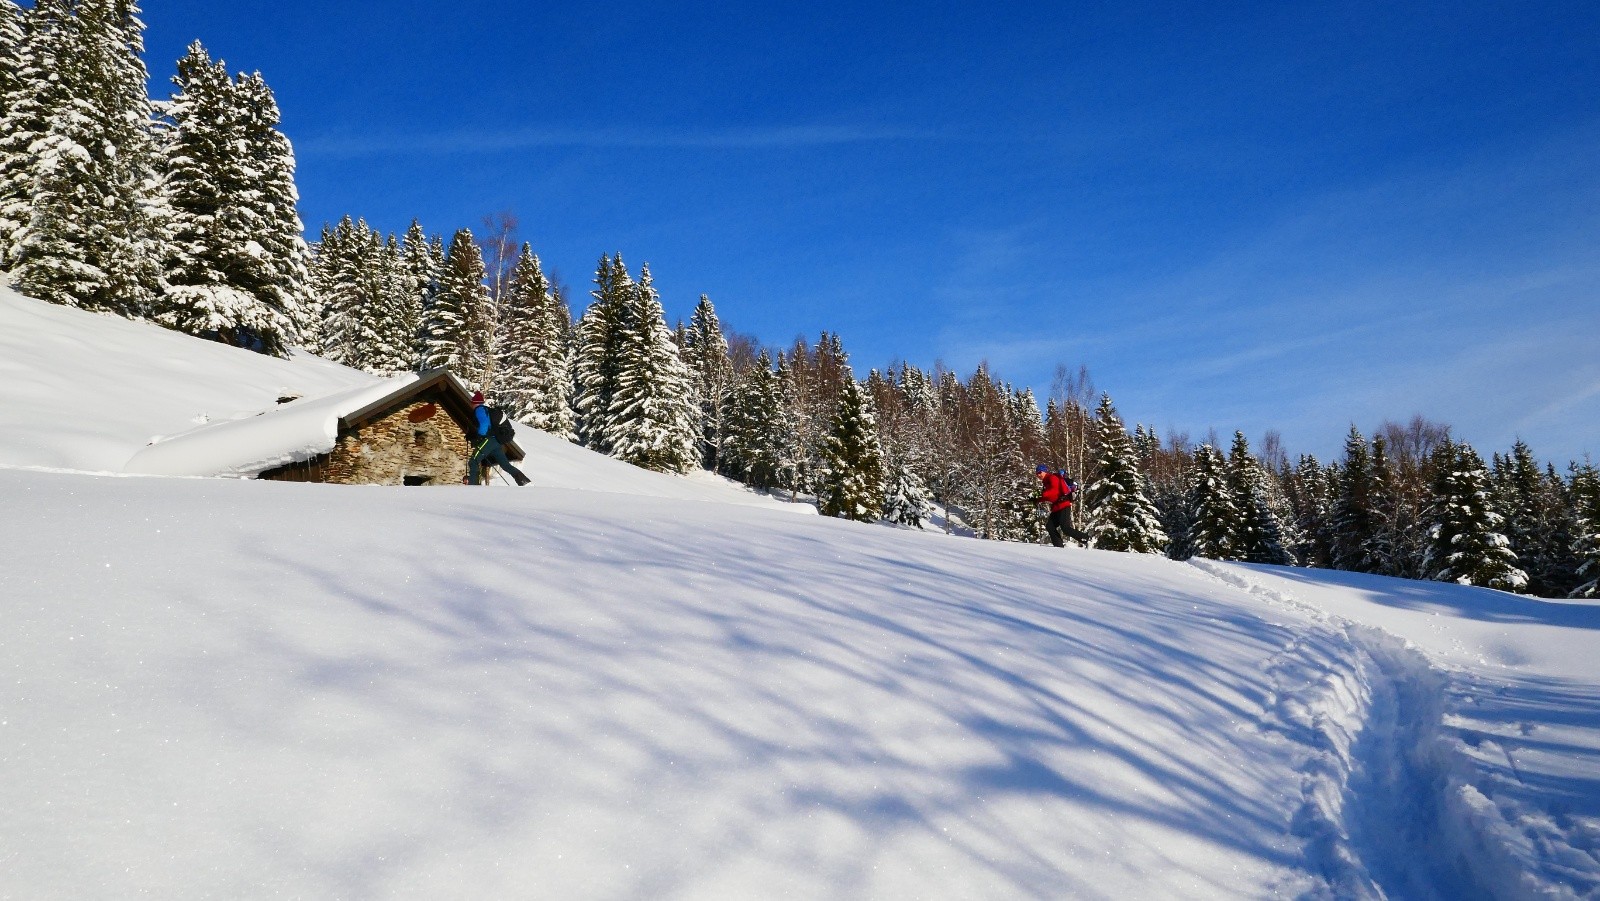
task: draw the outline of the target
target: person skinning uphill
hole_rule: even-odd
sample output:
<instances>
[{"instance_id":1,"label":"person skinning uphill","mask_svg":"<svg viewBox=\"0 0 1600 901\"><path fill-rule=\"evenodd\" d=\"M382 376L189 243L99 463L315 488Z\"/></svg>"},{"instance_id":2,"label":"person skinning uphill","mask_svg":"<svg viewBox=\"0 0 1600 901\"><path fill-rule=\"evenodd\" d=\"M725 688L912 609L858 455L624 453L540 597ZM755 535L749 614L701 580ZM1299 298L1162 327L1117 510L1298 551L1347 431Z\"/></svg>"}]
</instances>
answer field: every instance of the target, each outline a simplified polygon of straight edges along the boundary
<instances>
[{"instance_id":1,"label":"person skinning uphill","mask_svg":"<svg viewBox=\"0 0 1600 901\"><path fill-rule=\"evenodd\" d=\"M1064 547L1063 534L1071 537L1085 548L1091 536L1074 528L1071 521L1074 490L1071 480L1063 475L1051 471L1048 466L1041 464L1035 470L1041 482L1041 492L1035 503L1049 504L1050 512L1046 524L1051 543L1056 547Z\"/></svg>"},{"instance_id":2,"label":"person skinning uphill","mask_svg":"<svg viewBox=\"0 0 1600 901\"><path fill-rule=\"evenodd\" d=\"M492 464L510 473L519 487L525 485L530 481L525 474L511 463L505 453L503 437L510 427L503 414L499 409L487 406L482 392L476 392L472 395L477 433L473 438L474 451L468 462L468 480L471 485L479 485L483 467Z\"/></svg>"}]
</instances>

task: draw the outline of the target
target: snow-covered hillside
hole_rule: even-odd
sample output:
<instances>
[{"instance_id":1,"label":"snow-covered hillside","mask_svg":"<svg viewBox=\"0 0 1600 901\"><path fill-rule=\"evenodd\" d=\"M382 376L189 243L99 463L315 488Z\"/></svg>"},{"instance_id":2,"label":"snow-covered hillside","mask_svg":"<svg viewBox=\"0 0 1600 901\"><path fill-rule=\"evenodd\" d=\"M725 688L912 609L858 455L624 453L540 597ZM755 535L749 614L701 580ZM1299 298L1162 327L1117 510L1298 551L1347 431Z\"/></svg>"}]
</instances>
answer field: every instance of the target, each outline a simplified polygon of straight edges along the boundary
<instances>
[{"instance_id":1,"label":"snow-covered hillside","mask_svg":"<svg viewBox=\"0 0 1600 901\"><path fill-rule=\"evenodd\" d=\"M329 392L368 378L307 357L283 362L0 293L0 770L0 898L882 898L1595 897L1600 894L1600 605L1530 600L1461 586L972 541L810 517L716 480L656 477L556 441L530 441L530 489L390 489L118 475L149 437L268 407L280 391Z\"/></svg>"}]
</instances>

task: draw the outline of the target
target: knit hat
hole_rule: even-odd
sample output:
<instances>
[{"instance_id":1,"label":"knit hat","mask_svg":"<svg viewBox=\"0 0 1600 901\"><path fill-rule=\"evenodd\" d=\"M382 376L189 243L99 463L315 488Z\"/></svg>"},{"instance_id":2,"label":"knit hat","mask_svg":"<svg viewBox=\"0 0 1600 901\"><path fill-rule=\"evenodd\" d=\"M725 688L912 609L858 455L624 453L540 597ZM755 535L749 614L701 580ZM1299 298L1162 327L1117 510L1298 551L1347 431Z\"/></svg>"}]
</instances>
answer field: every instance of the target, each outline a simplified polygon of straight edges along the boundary
<instances>
[{"instance_id":1,"label":"knit hat","mask_svg":"<svg viewBox=\"0 0 1600 901\"><path fill-rule=\"evenodd\" d=\"M1049 467L1045 464L1040 463L1036 468L1036 474L1041 474L1049 471Z\"/></svg>"},{"instance_id":2,"label":"knit hat","mask_svg":"<svg viewBox=\"0 0 1600 901\"><path fill-rule=\"evenodd\" d=\"M471 401L474 406L485 404L485 397L481 391L475 391L471 397Z\"/></svg>"}]
</instances>

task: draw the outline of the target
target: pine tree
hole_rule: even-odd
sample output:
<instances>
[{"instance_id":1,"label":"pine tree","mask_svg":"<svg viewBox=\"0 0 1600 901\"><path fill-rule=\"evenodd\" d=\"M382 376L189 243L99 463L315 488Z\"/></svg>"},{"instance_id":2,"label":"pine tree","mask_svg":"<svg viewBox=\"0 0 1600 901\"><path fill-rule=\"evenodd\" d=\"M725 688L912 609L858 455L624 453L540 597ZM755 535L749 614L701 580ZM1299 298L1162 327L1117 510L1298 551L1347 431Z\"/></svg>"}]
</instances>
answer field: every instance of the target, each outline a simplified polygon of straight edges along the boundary
<instances>
[{"instance_id":1,"label":"pine tree","mask_svg":"<svg viewBox=\"0 0 1600 901\"><path fill-rule=\"evenodd\" d=\"M3 74L8 92L0 99L5 115L0 121L0 270L9 270L17 262L18 246L33 222L41 159L39 153L56 111L72 104L75 83L57 73L57 58L72 54L76 31L67 0L36 0L32 8L13 21L8 11L6 19L17 23L21 39L14 47L16 63Z\"/></svg>"},{"instance_id":2,"label":"pine tree","mask_svg":"<svg viewBox=\"0 0 1600 901\"><path fill-rule=\"evenodd\" d=\"M699 465L697 412L692 394L691 377L666 324L658 295L654 289L648 266L643 266L639 281L632 286L632 309L628 319L630 326L621 344L616 389L612 398L609 441L612 456L648 470L683 474Z\"/></svg>"},{"instance_id":3,"label":"pine tree","mask_svg":"<svg viewBox=\"0 0 1600 901\"><path fill-rule=\"evenodd\" d=\"M1217 560L1242 560L1241 518L1228 477L1228 467L1221 453L1209 445L1202 445L1194 451L1195 463L1191 477L1189 531L1185 539L1183 557L1196 556Z\"/></svg>"},{"instance_id":4,"label":"pine tree","mask_svg":"<svg viewBox=\"0 0 1600 901\"><path fill-rule=\"evenodd\" d=\"M147 74L141 59L143 25L131 0L83 0L75 4L47 1L37 4L29 19L31 59L21 76L41 76L50 86L14 114L22 133L8 137L6 172L0 183L0 228L10 230L8 260L18 289L41 300L137 318L147 316L160 287L161 234L151 212L156 204L151 109L146 93Z\"/></svg>"},{"instance_id":5,"label":"pine tree","mask_svg":"<svg viewBox=\"0 0 1600 901\"><path fill-rule=\"evenodd\" d=\"M309 294L308 249L303 236L304 226L297 209L299 196L295 181L296 163L291 143L280 130L281 114L274 95L259 73L238 77L234 89L243 113L242 140L250 189L245 194L254 221L260 224L256 238L263 274L258 296L264 306L285 321L284 341L298 341L300 326L310 317L307 310Z\"/></svg>"},{"instance_id":6,"label":"pine tree","mask_svg":"<svg viewBox=\"0 0 1600 901\"><path fill-rule=\"evenodd\" d=\"M1298 533L1303 537L1295 556L1307 566L1326 568L1332 567L1331 513L1335 500L1336 472L1322 466L1314 455L1303 455L1288 482L1288 499L1292 509Z\"/></svg>"},{"instance_id":7,"label":"pine tree","mask_svg":"<svg viewBox=\"0 0 1600 901\"><path fill-rule=\"evenodd\" d=\"M1572 598L1600 598L1600 472L1594 465L1587 463L1581 467L1574 465L1570 482L1570 492L1576 512L1572 553L1578 564L1576 572L1579 578L1586 580L1570 593Z\"/></svg>"},{"instance_id":8,"label":"pine tree","mask_svg":"<svg viewBox=\"0 0 1600 901\"><path fill-rule=\"evenodd\" d=\"M725 429L724 420L728 398L733 386L734 373L728 350L728 344L709 296L701 295L684 335L681 345L692 377L692 389L699 406L700 438L703 466L713 470L717 468Z\"/></svg>"},{"instance_id":9,"label":"pine tree","mask_svg":"<svg viewBox=\"0 0 1600 901\"><path fill-rule=\"evenodd\" d=\"M1353 425L1346 442L1345 460L1340 472L1337 495L1331 514L1332 520L1331 529L1333 565L1342 570L1370 573L1381 569L1373 554L1374 539L1378 531L1378 515L1374 508L1374 484L1367 441Z\"/></svg>"},{"instance_id":10,"label":"pine tree","mask_svg":"<svg viewBox=\"0 0 1600 901\"><path fill-rule=\"evenodd\" d=\"M1524 588L1528 577L1516 564L1516 557L1502 531L1504 518L1493 509L1488 472L1480 457L1470 446L1445 443L1435 451L1431 544L1426 563L1430 579L1514 591Z\"/></svg>"},{"instance_id":11,"label":"pine tree","mask_svg":"<svg viewBox=\"0 0 1600 901\"><path fill-rule=\"evenodd\" d=\"M1085 492L1085 503L1090 511L1090 531L1095 547L1137 553L1164 553L1169 538L1162 529L1158 514L1148 497L1147 485L1138 467L1131 439L1108 394L1103 394L1096 415L1094 453L1097 475Z\"/></svg>"},{"instance_id":12,"label":"pine tree","mask_svg":"<svg viewBox=\"0 0 1600 901\"><path fill-rule=\"evenodd\" d=\"M851 378L842 383L835 414L823 446L823 463L818 494L819 511L824 515L864 522L874 522L881 518L883 510L885 473L876 420L870 398L860 385Z\"/></svg>"},{"instance_id":13,"label":"pine tree","mask_svg":"<svg viewBox=\"0 0 1600 901\"><path fill-rule=\"evenodd\" d=\"M321 313L316 342L310 346L315 352L334 362L353 365L356 358L356 312L359 307L358 272L360 263L357 258L368 242L370 231L363 220L359 225L346 214L337 225L323 228L321 238L313 250L310 268L310 280L314 303Z\"/></svg>"},{"instance_id":14,"label":"pine tree","mask_svg":"<svg viewBox=\"0 0 1600 901\"><path fill-rule=\"evenodd\" d=\"M614 258L603 256L597 267L591 304L576 326L572 361L573 381L573 404L579 441L586 447L601 453L611 453L612 412L617 386L623 344L632 326L630 319L633 312L633 283L619 253Z\"/></svg>"},{"instance_id":15,"label":"pine tree","mask_svg":"<svg viewBox=\"0 0 1600 901\"><path fill-rule=\"evenodd\" d=\"M448 368L469 385L481 388L488 369L487 354L489 341L482 332L486 325L485 312L489 304L483 261L470 231L462 228L454 234L445 260L433 306L429 309L423 326L425 351L424 369Z\"/></svg>"},{"instance_id":16,"label":"pine tree","mask_svg":"<svg viewBox=\"0 0 1600 901\"><path fill-rule=\"evenodd\" d=\"M1521 568L1529 574L1527 592L1544 597L1555 597L1570 591L1571 505L1565 496L1566 492L1558 477L1552 483L1544 477L1528 445L1519 439L1499 468L1503 476L1496 482L1501 506L1506 517L1505 532Z\"/></svg>"},{"instance_id":17,"label":"pine tree","mask_svg":"<svg viewBox=\"0 0 1600 901\"><path fill-rule=\"evenodd\" d=\"M920 529L933 515L932 502L925 484L909 465L902 462L891 466L885 488L884 518L894 523Z\"/></svg>"},{"instance_id":18,"label":"pine tree","mask_svg":"<svg viewBox=\"0 0 1600 901\"><path fill-rule=\"evenodd\" d=\"M14 0L0 0L0 122L4 122L18 91L25 87L22 74L25 63L25 44L24 13Z\"/></svg>"},{"instance_id":19,"label":"pine tree","mask_svg":"<svg viewBox=\"0 0 1600 901\"><path fill-rule=\"evenodd\" d=\"M286 143L276 131L276 107L266 86L257 80L235 85L221 62L214 62L197 41L178 65L177 92L168 107L172 125L166 145L166 200L170 218L165 269L168 288L159 305L157 320L186 333L281 356L296 336L299 304L307 282L294 199L291 159L286 198L275 196L286 189L269 183L268 166Z\"/></svg>"},{"instance_id":20,"label":"pine tree","mask_svg":"<svg viewBox=\"0 0 1600 901\"><path fill-rule=\"evenodd\" d=\"M1273 478L1250 451L1247 439L1242 432L1236 431L1228 462L1227 479L1239 517L1238 552L1245 562L1291 566L1295 561L1285 546L1284 527L1270 506L1269 481Z\"/></svg>"},{"instance_id":21,"label":"pine tree","mask_svg":"<svg viewBox=\"0 0 1600 901\"><path fill-rule=\"evenodd\" d=\"M426 234L419 221L414 219L401 240L400 257L407 297L404 305L410 320L412 356L412 368L419 370L426 368L427 345L426 332L444 269L444 257L441 239Z\"/></svg>"},{"instance_id":22,"label":"pine tree","mask_svg":"<svg viewBox=\"0 0 1600 901\"><path fill-rule=\"evenodd\" d=\"M758 489L767 490L779 487L790 433L788 426L780 377L773 370L771 356L763 350L755 363L740 374L727 403L720 466L723 473Z\"/></svg>"},{"instance_id":23,"label":"pine tree","mask_svg":"<svg viewBox=\"0 0 1600 901\"><path fill-rule=\"evenodd\" d=\"M525 242L509 279L501 306L501 333L496 344L499 397L513 416L542 431L569 440L575 439L575 425L571 407L570 314L565 304L555 295L542 269L539 259Z\"/></svg>"}]
</instances>

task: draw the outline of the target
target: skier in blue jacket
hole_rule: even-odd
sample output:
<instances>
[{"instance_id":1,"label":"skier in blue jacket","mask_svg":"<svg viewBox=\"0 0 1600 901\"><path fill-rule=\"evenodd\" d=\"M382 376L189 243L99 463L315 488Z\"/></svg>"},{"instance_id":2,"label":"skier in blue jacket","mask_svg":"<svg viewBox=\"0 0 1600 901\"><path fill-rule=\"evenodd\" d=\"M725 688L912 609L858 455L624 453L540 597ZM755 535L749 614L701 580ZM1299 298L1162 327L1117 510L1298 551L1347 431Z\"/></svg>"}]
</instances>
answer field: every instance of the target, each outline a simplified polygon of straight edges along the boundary
<instances>
[{"instance_id":1,"label":"skier in blue jacket","mask_svg":"<svg viewBox=\"0 0 1600 901\"><path fill-rule=\"evenodd\" d=\"M496 416L503 417L501 413L486 406L483 392L475 392L472 396L477 434L472 437L473 453L468 463L469 485L480 485L481 471L485 465L495 465L510 473L519 487L525 485L530 481L523 472L512 464L506 455L503 445L496 434Z\"/></svg>"}]
</instances>

